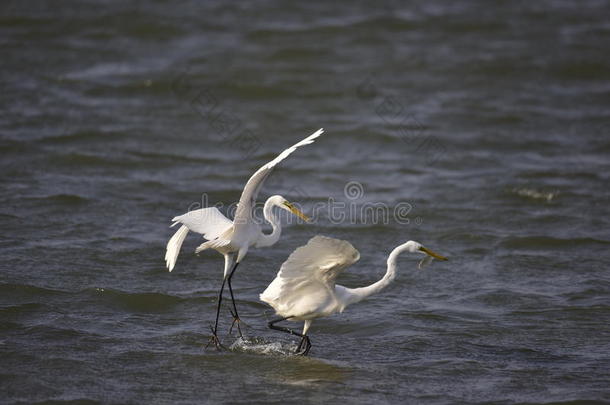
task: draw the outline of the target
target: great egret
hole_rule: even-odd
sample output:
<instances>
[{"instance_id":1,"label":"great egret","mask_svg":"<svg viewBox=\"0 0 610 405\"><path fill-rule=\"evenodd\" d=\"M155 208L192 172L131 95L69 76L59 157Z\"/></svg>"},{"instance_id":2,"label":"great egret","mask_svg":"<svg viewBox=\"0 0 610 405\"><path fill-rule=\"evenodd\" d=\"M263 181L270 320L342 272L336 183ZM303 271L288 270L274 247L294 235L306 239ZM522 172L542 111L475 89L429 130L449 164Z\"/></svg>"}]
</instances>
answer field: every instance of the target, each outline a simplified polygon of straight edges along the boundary
<instances>
[{"instance_id":1,"label":"great egret","mask_svg":"<svg viewBox=\"0 0 610 405\"><path fill-rule=\"evenodd\" d=\"M264 182L272 172L275 166L291 154L299 147L310 144L324 132L322 128L311 135L280 153L277 157L260 168L250 177L241 195L233 222L224 216L215 206L191 211L183 215L174 217L172 227L179 223L183 224L168 242L165 257L167 268L171 272L174 267L184 240L189 231L200 233L206 241L196 249L196 254L210 247L222 254L225 260L223 279L218 298L216 319L212 331L213 335L211 339L217 347L221 345L217 335L218 320L224 287L227 282L231 296L233 307L232 314L234 318L230 331L236 322L240 336L241 332L239 325L240 319L238 315L231 284L232 277L237 267L246 255L250 247L267 247L273 245L279 240L281 233L281 223L275 216L272 209L276 207L286 210L305 220L310 219L282 196L274 195L265 202L263 210L265 219L272 225L272 233L264 234L261 227L253 217L252 212L258 194Z\"/></svg>"},{"instance_id":2,"label":"great egret","mask_svg":"<svg viewBox=\"0 0 610 405\"><path fill-rule=\"evenodd\" d=\"M359 260L360 254L349 242L318 235L310 239L307 244L296 249L282 265L276 277L260 296L261 300L273 307L280 318L269 322L269 328L300 336L301 340L295 353L307 356L311 346L307 333L314 319L343 311L348 305L358 302L388 286L395 279L397 258L402 252L419 253L427 255L419 264L420 269L433 259L446 260L446 258L433 252L414 241L409 241L395 248L390 254L387 260L387 270L382 279L366 287L350 288L335 284L336 277L346 268ZM284 320L295 321L305 321L302 333L275 324Z\"/></svg>"}]
</instances>

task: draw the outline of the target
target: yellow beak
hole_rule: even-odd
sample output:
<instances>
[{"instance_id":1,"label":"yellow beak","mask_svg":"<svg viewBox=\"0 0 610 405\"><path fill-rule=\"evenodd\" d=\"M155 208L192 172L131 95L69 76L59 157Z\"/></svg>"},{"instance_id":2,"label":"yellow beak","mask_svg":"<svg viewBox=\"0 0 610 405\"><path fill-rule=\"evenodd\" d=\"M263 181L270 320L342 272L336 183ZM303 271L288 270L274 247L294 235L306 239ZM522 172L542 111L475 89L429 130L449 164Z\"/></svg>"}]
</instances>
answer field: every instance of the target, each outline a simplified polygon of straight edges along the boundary
<instances>
[{"instance_id":1,"label":"yellow beak","mask_svg":"<svg viewBox=\"0 0 610 405\"><path fill-rule=\"evenodd\" d=\"M434 258L442 261L446 261L448 260L447 258L436 253L422 246L422 247L419 248L419 250Z\"/></svg>"},{"instance_id":2,"label":"yellow beak","mask_svg":"<svg viewBox=\"0 0 610 405\"><path fill-rule=\"evenodd\" d=\"M305 221L309 222L310 220L310 218L298 209L292 204L288 202L284 202L284 204L291 212L292 213Z\"/></svg>"}]
</instances>

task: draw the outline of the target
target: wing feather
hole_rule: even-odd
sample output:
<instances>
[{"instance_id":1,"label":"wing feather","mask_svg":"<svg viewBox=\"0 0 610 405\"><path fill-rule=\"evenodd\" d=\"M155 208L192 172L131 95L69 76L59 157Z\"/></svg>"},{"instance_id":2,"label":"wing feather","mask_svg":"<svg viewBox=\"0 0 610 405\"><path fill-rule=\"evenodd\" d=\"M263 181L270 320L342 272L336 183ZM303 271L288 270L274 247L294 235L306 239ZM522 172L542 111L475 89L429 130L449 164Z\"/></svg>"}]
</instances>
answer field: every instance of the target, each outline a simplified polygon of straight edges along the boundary
<instances>
[{"instance_id":1,"label":"wing feather","mask_svg":"<svg viewBox=\"0 0 610 405\"><path fill-rule=\"evenodd\" d=\"M241 195L237 208L234 221L237 228L241 225L250 223L252 216L252 210L259 192L264 182L272 172L275 166L290 155L299 147L310 144L324 132L322 128L311 135L281 152L276 158L259 168L249 179Z\"/></svg>"},{"instance_id":2,"label":"wing feather","mask_svg":"<svg viewBox=\"0 0 610 405\"><path fill-rule=\"evenodd\" d=\"M333 285L336 278L344 269L358 261L360 256L358 251L347 241L332 238L320 235L317 235L310 239L307 244L296 249L282 265L280 270L277 276L285 279L308 278L306 279L315 278L329 285Z\"/></svg>"},{"instance_id":3,"label":"wing feather","mask_svg":"<svg viewBox=\"0 0 610 405\"><path fill-rule=\"evenodd\" d=\"M189 229L188 230L202 234L205 239L210 240L217 238L233 225L231 221L226 217L215 207L209 207L196 210L190 211L183 215L175 217L171 220L175 223L171 226L181 223Z\"/></svg>"},{"instance_id":4,"label":"wing feather","mask_svg":"<svg viewBox=\"0 0 610 405\"><path fill-rule=\"evenodd\" d=\"M175 265L182 245L189 231L193 231L202 234L205 239L212 240L216 240L222 236L226 236L232 227L232 222L227 218L215 207L210 207L192 211L180 216L174 217L172 227L180 223L182 225L167 243L165 258L167 268L171 272Z\"/></svg>"},{"instance_id":5,"label":"wing feather","mask_svg":"<svg viewBox=\"0 0 610 405\"><path fill-rule=\"evenodd\" d=\"M296 249L282 265L276 277L266 290L260 296L261 300L270 304L280 313L291 313L293 306L302 301L303 295L326 294L327 291L334 289L336 278L343 270L359 260L359 252L347 241L317 235L310 239L307 244Z\"/></svg>"},{"instance_id":6,"label":"wing feather","mask_svg":"<svg viewBox=\"0 0 610 405\"><path fill-rule=\"evenodd\" d=\"M171 272L174 267L182 245L185 238L188 233L189 229L183 225L179 229L172 237L168 242L167 246L166 251L165 259L167 268Z\"/></svg>"}]
</instances>

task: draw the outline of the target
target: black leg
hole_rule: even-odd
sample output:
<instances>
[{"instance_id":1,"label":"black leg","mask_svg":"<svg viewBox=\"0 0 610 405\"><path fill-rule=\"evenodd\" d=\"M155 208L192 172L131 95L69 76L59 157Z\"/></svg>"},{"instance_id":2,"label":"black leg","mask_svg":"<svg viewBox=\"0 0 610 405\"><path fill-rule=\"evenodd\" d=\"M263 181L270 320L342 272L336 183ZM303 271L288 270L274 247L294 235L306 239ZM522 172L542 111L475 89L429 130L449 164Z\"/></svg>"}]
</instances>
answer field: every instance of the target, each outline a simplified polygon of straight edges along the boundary
<instances>
[{"instance_id":1,"label":"black leg","mask_svg":"<svg viewBox=\"0 0 610 405\"><path fill-rule=\"evenodd\" d=\"M310 338L306 335L302 335L302 338L300 342L295 351L295 354L300 355L307 356L311 347Z\"/></svg>"},{"instance_id":2,"label":"black leg","mask_svg":"<svg viewBox=\"0 0 610 405\"><path fill-rule=\"evenodd\" d=\"M232 277L239 263L235 263L233 268L229 275L227 280L230 293L232 302L233 310L231 313L233 316L233 321L229 330L230 334L235 324L237 324L237 328L238 330L239 336L243 338L240 326L241 321L238 314L235 301L231 283Z\"/></svg>"},{"instance_id":3,"label":"black leg","mask_svg":"<svg viewBox=\"0 0 610 405\"><path fill-rule=\"evenodd\" d=\"M303 338L304 340L306 345L303 352L301 353L303 356L307 356L312 346L309 337L306 335L305 334Z\"/></svg>"},{"instance_id":4,"label":"black leg","mask_svg":"<svg viewBox=\"0 0 610 405\"><path fill-rule=\"evenodd\" d=\"M304 347L305 337L306 336L302 337L295 351L295 353L299 353Z\"/></svg>"},{"instance_id":5,"label":"black leg","mask_svg":"<svg viewBox=\"0 0 610 405\"><path fill-rule=\"evenodd\" d=\"M278 318L280 319L273 320L268 323L268 327L272 329L288 333L292 335L301 337L301 340L295 351L295 354L300 355L306 356L309 352L311 345L310 340L308 336L288 328L275 325L277 323L286 320L290 318Z\"/></svg>"},{"instance_id":6,"label":"black leg","mask_svg":"<svg viewBox=\"0 0 610 405\"><path fill-rule=\"evenodd\" d=\"M217 349L220 349L222 346L219 339L217 335L217 331L219 318L220 309L222 300L222 296L226 280L223 277L223 280L218 297L217 310L215 323L212 329L212 336L210 340L206 346L206 348L213 343Z\"/></svg>"}]
</instances>

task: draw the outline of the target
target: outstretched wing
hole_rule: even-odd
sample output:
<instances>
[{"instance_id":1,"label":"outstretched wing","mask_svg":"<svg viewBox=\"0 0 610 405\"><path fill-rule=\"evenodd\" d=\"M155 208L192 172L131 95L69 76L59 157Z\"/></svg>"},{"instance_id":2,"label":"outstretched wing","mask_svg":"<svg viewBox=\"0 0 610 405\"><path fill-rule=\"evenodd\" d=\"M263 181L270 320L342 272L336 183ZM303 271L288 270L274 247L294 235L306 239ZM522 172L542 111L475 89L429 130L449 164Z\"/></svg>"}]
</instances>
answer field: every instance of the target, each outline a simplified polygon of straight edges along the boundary
<instances>
[{"instance_id":1,"label":"outstretched wing","mask_svg":"<svg viewBox=\"0 0 610 405\"><path fill-rule=\"evenodd\" d=\"M191 231L202 234L205 239L210 240L217 238L225 232L228 228L232 226L232 222L215 207L209 207L196 210L190 211L183 215L174 217L172 227L179 223L183 224L185 226Z\"/></svg>"},{"instance_id":2,"label":"outstretched wing","mask_svg":"<svg viewBox=\"0 0 610 405\"><path fill-rule=\"evenodd\" d=\"M215 207L211 207L192 211L180 216L174 217L172 227L179 223L183 224L167 243L165 259L167 268L170 272L173 270L182 245L189 231L193 231L202 234L205 239L212 240L218 238L232 227L232 222L227 218Z\"/></svg>"},{"instance_id":3,"label":"outstretched wing","mask_svg":"<svg viewBox=\"0 0 610 405\"><path fill-rule=\"evenodd\" d=\"M298 303L303 303L306 296L321 295L333 290L337 276L346 268L359 260L359 252L347 241L317 235L309 240L307 244L296 249L282 265L276 277L266 290L260 296L261 300L270 304L280 313L287 313L296 314L293 308Z\"/></svg>"},{"instance_id":4,"label":"outstretched wing","mask_svg":"<svg viewBox=\"0 0 610 405\"><path fill-rule=\"evenodd\" d=\"M271 173L276 165L290 155L299 147L313 143L315 139L323 133L322 128L317 131L303 140L295 144L278 155L277 157L260 168L250 177L241 195L237 208L234 221L236 229L240 226L251 222L252 214L252 209L256 201L257 196L264 182Z\"/></svg>"}]
</instances>

